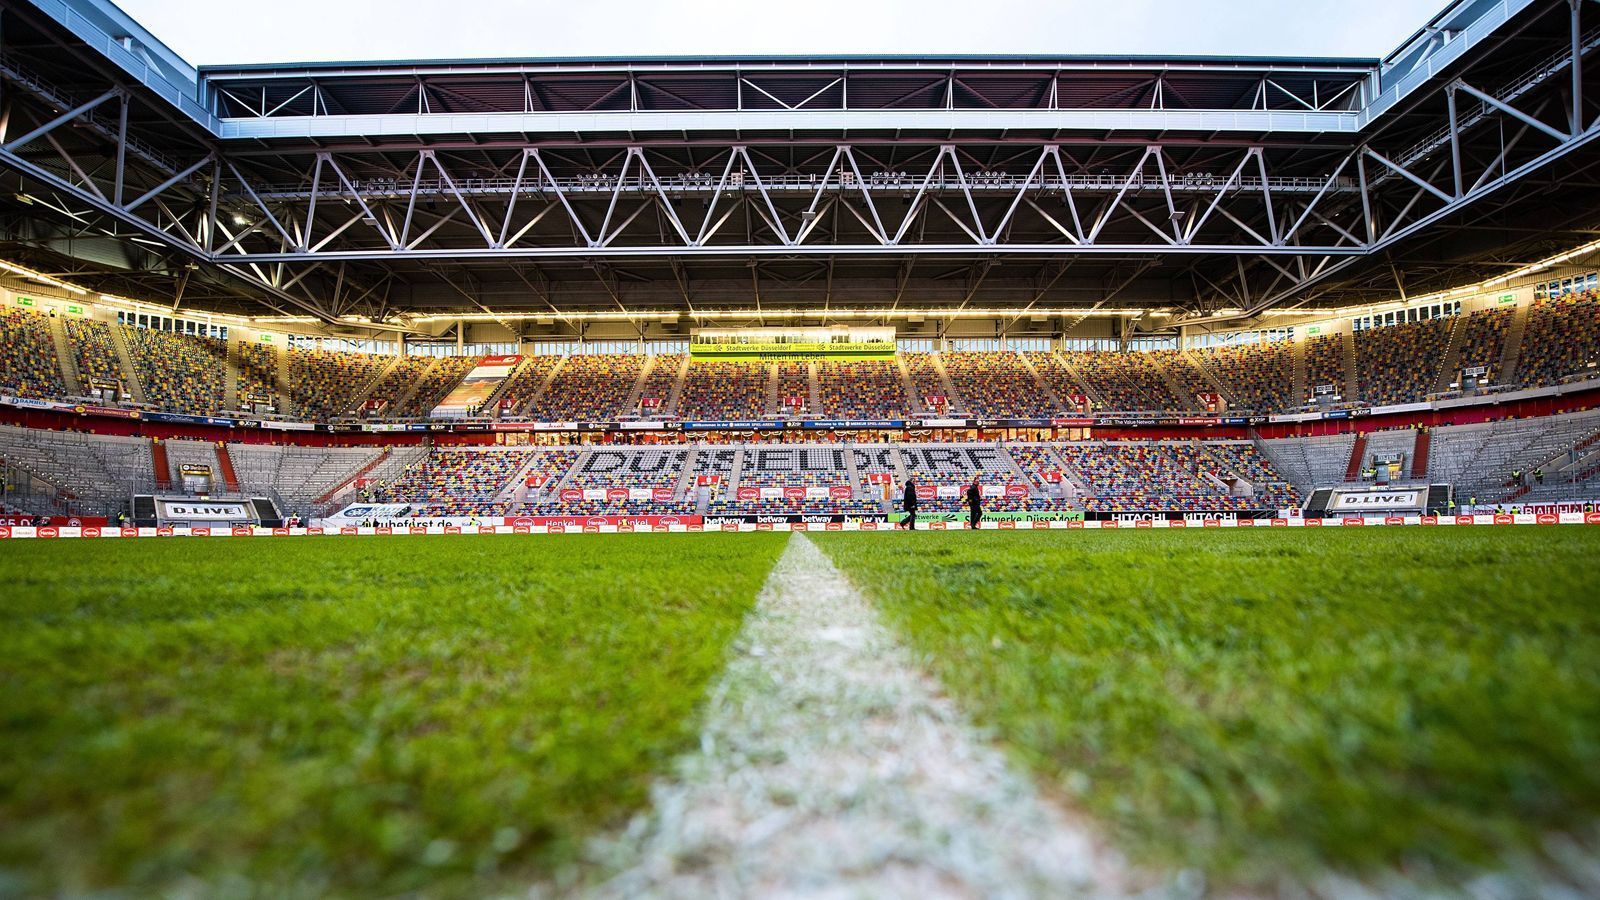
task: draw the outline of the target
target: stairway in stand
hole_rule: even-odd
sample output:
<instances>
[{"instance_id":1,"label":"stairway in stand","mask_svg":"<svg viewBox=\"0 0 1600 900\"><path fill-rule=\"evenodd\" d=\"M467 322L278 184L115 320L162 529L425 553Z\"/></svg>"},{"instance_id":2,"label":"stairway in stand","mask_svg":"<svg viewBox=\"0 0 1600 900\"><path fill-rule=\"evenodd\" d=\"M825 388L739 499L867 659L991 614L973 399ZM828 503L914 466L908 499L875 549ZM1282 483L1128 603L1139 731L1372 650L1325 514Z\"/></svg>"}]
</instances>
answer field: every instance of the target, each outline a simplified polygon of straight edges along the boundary
<instances>
[{"instance_id":1,"label":"stairway in stand","mask_svg":"<svg viewBox=\"0 0 1600 900\"><path fill-rule=\"evenodd\" d=\"M1429 453L1431 442L1431 430L1424 428L1417 433L1414 446L1410 471L1410 476L1414 479L1425 479L1428 473Z\"/></svg>"},{"instance_id":2,"label":"stairway in stand","mask_svg":"<svg viewBox=\"0 0 1600 900\"><path fill-rule=\"evenodd\" d=\"M52 315L49 319L51 336L66 391L69 396L83 396L84 392L74 354L62 318Z\"/></svg>"},{"instance_id":3,"label":"stairway in stand","mask_svg":"<svg viewBox=\"0 0 1600 900\"><path fill-rule=\"evenodd\" d=\"M242 362L241 339L236 331L233 331L226 343L223 409L234 410L239 409L239 385Z\"/></svg>"},{"instance_id":4,"label":"stairway in stand","mask_svg":"<svg viewBox=\"0 0 1600 900\"><path fill-rule=\"evenodd\" d=\"M1517 378L1523 341L1532 305L1525 303L1518 303L1505 342L1498 368L1494 377L1496 384L1513 384Z\"/></svg>"},{"instance_id":5,"label":"stairway in stand","mask_svg":"<svg viewBox=\"0 0 1600 900\"><path fill-rule=\"evenodd\" d=\"M1367 444L1367 436L1363 434L1358 434L1352 446L1345 476L1346 482L1356 481L1360 474Z\"/></svg>"},{"instance_id":6,"label":"stairway in stand","mask_svg":"<svg viewBox=\"0 0 1600 900\"><path fill-rule=\"evenodd\" d=\"M159 490L168 490L172 489L171 469L166 447L160 439L151 438L151 456L156 485Z\"/></svg>"},{"instance_id":7,"label":"stairway in stand","mask_svg":"<svg viewBox=\"0 0 1600 900\"><path fill-rule=\"evenodd\" d=\"M1433 385L1433 393L1442 393L1450 389L1451 384L1456 382L1460 366L1461 345L1464 339L1467 315L1455 315L1452 319L1450 332L1445 351Z\"/></svg>"},{"instance_id":8,"label":"stairway in stand","mask_svg":"<svg viewBox=\"0 0 1600 900\"><path fill-rule=\"evenodd\" d=\"M1345 369L1345 384L1341 386L1344 402L1355 402L1360 395L1359 365L1354 332L1347 329L1342 334L1342 346Z\"/></svg>"},{"instance_id":9,"label":"stairway in stand","mask_svg":"<svg viewBox=\"0 0 1600 900\"><path fill-rule=\"evenodd\" d=\"M135 364L133 355L127 339L127 326L112 325L108 327L122 373L123 385L132 399L141 405L147 402L140 374Z\"/></svg>"},{"instance_id":10,"label":"stairway in stand","mask_svg":"<svg viewBox=\"0 0 1600 900\"><path fill-rule=\"evenodd\" d=\"M1308 372L1306 354L1307 339L1297 336L1292 343L1292 361L1293 365L1291 387L1291 408L1297 408L1307 403L1309 398L1308 389Z\"/></svg>"},{"instance_id":11,"label":"stairway in stand","mask_svg":"<svg viewBox=\"0 0 1600 900\"><path fill-rule=\"evenodd\" d=\"M215 453L218 463L218 467L223 480L225 490L231 493L240 493L239 483L226 442L218 442Z\"/></svg>"}]
</instances>

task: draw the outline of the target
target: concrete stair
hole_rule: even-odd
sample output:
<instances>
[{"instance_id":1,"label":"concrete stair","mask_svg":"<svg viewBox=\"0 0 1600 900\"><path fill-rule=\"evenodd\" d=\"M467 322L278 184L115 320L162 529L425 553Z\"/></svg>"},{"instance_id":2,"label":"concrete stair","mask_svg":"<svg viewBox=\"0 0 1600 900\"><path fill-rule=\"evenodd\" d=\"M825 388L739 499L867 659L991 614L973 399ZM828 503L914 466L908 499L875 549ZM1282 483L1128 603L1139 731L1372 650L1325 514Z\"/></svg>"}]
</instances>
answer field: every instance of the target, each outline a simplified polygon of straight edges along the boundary
<instances>
[{"instance_id":1,"label":"concrete stair","mask_svg":"<svg viewBox=\"0 0 1600 900\"><path fill-rule=\"evenodd\" d=\"M925 400L916 389L910 377L909 372L903 360L897 354L894 361L899 376L902 388L910 404L910 412L920 415L929 415Z\"/></svg>"},{"instance_id":2,"label":"concrete stair","mask_svg":"<svg viewBox=\"0 0 1600 900\"><path fill-rule=\"evenodd\" d=\"M1231 391L1218 376L1205 365L1201 356L1185 349L1181 354L1183 359L1198 373L1203 381L1222 397L1227 407L1231 408L1237 406L1236 399L1232 396Z\"/></svg>"},{"instance_id":3,"label":"concrete stair","mask_svg":"<svg viewBox=\"0 0 1600 900\"><path fill-rule=\"evenodd\" d=\"M118 357L119 364L123 373L124 387L132 400L142 404L147 402L145 392L126 335L126 326L110 325L108 329Z\"/></svg>"},{"instance_id":4,"label":"concrete stair","mask_svg":"<svg viewBox=\"0 0 1600 900\"><path fill-rule=\"evenodd\" d=\"M1292 373L1292 407L1298 407L1304 405L1308 402L1308 378L1306 345L1307 341L1303 335L1298 335L1293 342L1292 355L1293 366Z\"/></svg>"},{"instance_id":5,"label":"concrete stair","mask_svg":"<svg viewBox=\"0 0 1600 900\"><path fill-rule=\"evenodd\" d=\"M231 332L226 344L226 360L225 364L223 408L230 410L239 409L239 388L241 361L240 339L236 332Z\"/></svg>"},{"instance_id":6,"label":"concrete stair","mask_svg":"<svg viewBox=\"0 0 1600 900\"><path fill-rule=\"evenodd\" d=\"M1358 434L1351 448L1345 475L1345 482L1352 482L1358 479L1364 458L1367 445L1367 436L1363 434Z\"/></svg>"},{"instance_id":7,"label":"concrete stair","mask_svg":"<svg viewBox=\"0 0 1600 900\"><path fill-rule=\"evenodd\" d=\"M66 392L70 396L82 396L84 392L76 362L76 358L67 335L63 320L57 316L52 316L48 319L52 339Z\"/></svg>"},{"instance_id":8,"label":"concrete stair","mask_svg":"<svg viewBox=\"0 0 1600 900\"><path fill-rule=\"evenodd\" d=\"M650 374L659 363L659 358L654 356L647 356L645 365L641 367L638 375L625 401L621 412L630 412L638 410L644 387Z\"/></svg>"},{"instance_id":9,"label":"concrete stair","mask_svg":"<svg viewBox=\"0 0 1600 900\"><path fill-rule=\"evenodd\" d=\"M1026 353L1016 354L1023 366L1031 375L1037 387L1050 403L1053 410L1061 412L1066 410L1067 405L1063 400L1038 372Z\"/></svg>"},{"instance_id":10,"label":"concrete stair","mask_svg":"<svg viewBox=\"0 0 1600 900\"><path fill-rule=\"evenodd\" d=\"M1433 393L1442 393L1449 390L1451 384L1459 373L1461 348L1466 328L1467 315L1457 315L1452 318L1450 334L1433 387Z\"/></svg>"},{"instance_id":11,"label":"concrete stair","mask_svg":"<svg viewBox=\"0 0 1600 900\"><path fill-rule=\"evenodd\" d=\"M779 366L775 363L768 365L767 376L767 384L764 417L774 417L778 416L781 400L780 395L780 383Z\"/></svg>"},{"instance_id":12,"label":"concrete stair","mask_svg":"<svg viewBox=\"0 0 1600 900\"><path fill-rule=\"evenodd\" d=\"M699 452L699 447L692 445L688 447L678 481L674 488L674 500L680 502L690 499L694 496L697 457Z\"/></svg>"},{"instance_id":13,"label":"concrete stair","mask_svg":"<svg viewBox=\"0 0 1600 900\"><path fill-rule=\"evenodd\" d=\"M685 354L673 382L672 388L662 411L663 416L676 416L684 387L687 373L691 360L689 355Z\"/></svg>"},{"instance_id":14,"label":"concrete stair","mask_svg":"<svg viewBox=\"0 0 1600 900\"><path fill-rule=\"evenodd\" d=\"M1192 395L1173 371L1169 367L1152 357L1151 361L1171 395L1180 402L1180 411L1195 410L1201 408L1197 397Z\"/></svg>"},{"instance_id":15,"label":"concrete stair","mask_svg":"<svg viewBox=\"0 0 1600 900\"><path fill-rule=\"evenodd\" d=\"M1411 460L1410 477L1419 480L1426 479L1428 473L1429 455L1432 437L1431 430L1423 428L1418 433L1415 439Z\"/></svg>"},{"instance_id":16,"label":"concrete stair","mask_svg":"<svg viewBox=\"0 0 1600 900\"><path fill-rule=\"evenodd\" d=\"M1346 329L1341 335L1341 340L1345 370L1345 383L1342 388L1344 402L1355 402L1360 395L1359 385L1360 381L1357 355L1353 330Z\"/></svg>"},{"instance_id":17,"label":"concrete stair","mask_svg":"<svg viewBox=\"0 0 1600 900\"><path fill-rule=\"evenodd\" d=\"M345 416L353 416L359 411L378 385L382 382L389 373L400 364L402 357L396 355L380 368L366 384L352 396L346 409L341 414Z\"/></svg>"},{"instance_id":18,"label":"concrete stair","mask_svg":"<svg viewBox=\"0 0 1600 900\"><path fill-rule=\"evenodd\" d=\"M1508 330L1502 354L1494 380L1498 384L1514 384L1517 378L1521 350L1531 309L1531 304L1518 303L1511 324Z\"/></svg>"},{"instance_id":19,"label":"concrete stair","mask_svg":"<svg viewBox=\"0 0 1600 900\"><path fill-rule=\"evenodd\" d=\"M547 395L558 375L566 365L570 357L563 355L547 374L544 380L531 394L527 401L520 408L510 411L513 416L524 416Z\"/></svg>"},{"instance_id":20,"label":"concrete stair","mask_svg":"<svg viewBox=\"0 0 1600 900\"><path fill-rule=\"evenodd\" d=\"M956 390L945 366L941 354L931 354L930 359L944 389L946 393L947 407L949 411L967 413L968 409L964 398L959 395Z\"/></svg>"},{"instance_id":21,"label":"concrete stair","mask_svg":"<svg viewBox=\"0 0 1600 900\"><path fill-rule=\"evenodd\" d=\"M275 384L278 408L281 413L288 416L294 416L299 412L294 401L290 378L290 357L288 347L283 344L275 344L274 353L276 359Z\"/></svg>"},{"instance_id":22,"label":"concrete stair","mask_svg":"<svg viewBox=\"0 0 1600 900\"><path fill-rule=\"evenodd\" d=\"M1069 373L1084 395L1089 397L1092 405L1098 408L1105 409L1109 406L1098 392L1064 354L1056 352L1055 356L1059 364Z\"/></svg>"}]
</instances>

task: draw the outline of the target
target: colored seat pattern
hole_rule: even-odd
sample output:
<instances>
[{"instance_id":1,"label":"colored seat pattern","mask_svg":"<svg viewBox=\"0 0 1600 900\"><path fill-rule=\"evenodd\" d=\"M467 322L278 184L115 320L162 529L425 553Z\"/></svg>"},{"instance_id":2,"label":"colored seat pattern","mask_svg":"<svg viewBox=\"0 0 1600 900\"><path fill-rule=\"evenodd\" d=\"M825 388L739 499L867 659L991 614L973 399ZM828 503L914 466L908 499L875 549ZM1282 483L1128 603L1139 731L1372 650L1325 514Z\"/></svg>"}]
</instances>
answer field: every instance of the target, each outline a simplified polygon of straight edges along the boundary
<instances>
[{"instance_id":1,"label":"colored seat pattern","mask_svg":"<svg viewBox=\"0 0 1600 900\"><path fill-rule=\"evenodd\" d=\"M69 318L63 322L78 372L80 385L87 394L96 384L114 386L121 392L127 390L127 382L109 325L96 320Z\"/></svg>"},{"instance_id":2,"label":"colored seat pattern","mask_svg":"<svg viewBox=\"0 0 1600 900\"><path fill-rule=\"evenodd\" d=\"M690 360L678 409L679 417L688 420L749 420L764 416L767 402L770 364L761 362Z\"/></svg>"},{"instance_id":3,"label":"colored seat pattern","mask_svg":"<svg viewBox=\"0 0 1600 900\"><path fill-rule=\"evenodd\" d=\"M1294 348L1291 340L1281 340L1253 344L1218 346L1197 351L1201 361L1222 383L1228 395L1240 410L1263 414L1280 413L1301 405L1293 395Z\"/></svg>"},{"instance_id":4,"label":"colored seat pattern","mask_svg":"<svg viewBox=\"0 0 1600 900\"><path fill-rule=\"evenodd\" d=\"M359 394L383 369L393 357L357 353L291 348L288 352L290 393L297 416L317 421L324 421L353 414L352 405Z\"/></svg>"},{"instance_id":5,"label":"colored seat pattern","mask_svg":"<svg viewBox=\"0 0 1600 900\"><path fill-rule=\"evenodd\" d=\"M1017 418L1034 418L1051 414L1052 406L1038 380L1018 354L1007 352L951 352L943 355L945 368L956 393L962 400L969 415L984 417Z\"/></svg>"},{"instance_id":6,"label":"colored seat pattern","mask_svg":"<svg viewBox=\"0 0 1600 900\"><path fill-rule=\"evenodd\" d=\"M892 360L853 360L849 361L821 361L816 364L821 405L820 416L833 419L905 419L911 410L898 365Z\"/></svg>"},{"instance_id":7,"label":"colored seat pattern","mask_svg":"<svg viewBox=\"0 0 1600 900\"><path fill-rule=\"evenodd\" d=\"M535 401L530 412L530 418L547 421L589 421L614 419L620 414L638 380L645 358L637 355L607 354L575 354L568 357L546 392Z\"/></svg>"},{"instance_id":8,"label":"colored seat pattern","mask_svg":"<svg viewBox=\"0 0 1600 900\"><path fill-rule=\"evenodd\" d=\"M1434 389L1439 363L1448 342L1454 318L1444 317L1361 330L1355 336L1359 398L1373 406L1422 401Z\"/></svg>"},{"instance_id":9,"label":"colored seat pattern","mask_svg":"<svg viewBox=\"0 0 1600 900\"><path fill-rule=\"evenodd\" d=\"M226 341L208 337L185 336L142 328L127 328L125 332L147 403L159 408L188 414L213 415L222 411L224 399L227 352Z\"/></svg>"},{"instance_id":10,"label":"colored seat pattern","mask_svg":"<svg viewBox=\"0 0 1600 900\"><path fill-rule=\"evenodd\" d=\"M1535 302L1530 311L1518 365L1517 380L1528 385L1554 385L1574 375L1594 375L1600 367L1600 292L1584 291Z\"/></svg>"},{"instance_id":11,"label":"colored seat pattern","mask_svg":"<svg viewBox=\"0 0 1600 900\"><path fill-rule=\"evenodd\" d=\"M38 399L65 396L66 390L47 316L26 310L7 308L0 315L0 389L18 396Z\"/></svg>"}]
</instances>

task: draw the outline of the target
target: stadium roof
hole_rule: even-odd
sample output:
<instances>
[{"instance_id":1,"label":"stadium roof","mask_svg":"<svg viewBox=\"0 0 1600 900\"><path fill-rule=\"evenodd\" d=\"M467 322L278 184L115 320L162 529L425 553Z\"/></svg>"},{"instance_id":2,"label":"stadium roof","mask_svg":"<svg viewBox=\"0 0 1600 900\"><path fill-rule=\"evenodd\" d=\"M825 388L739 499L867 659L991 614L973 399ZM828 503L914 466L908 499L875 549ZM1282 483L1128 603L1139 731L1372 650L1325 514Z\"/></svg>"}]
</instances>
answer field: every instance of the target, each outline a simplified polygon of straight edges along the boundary
<instances>
[{"instance_id":1,"label":"stadium roof","mask_svg":"<svg viewBox=\"0 0 1600 900\"><path fill-rule=\"evenodd\" d=\"M358 61L193 67L105 0L39 0L7 10L0 36L0 75L15 103L0 146L0 252L113 292L225 310L306 313L319 317L615 311L883 306L1083 309L1131 306L1177 310L1171 321L1201 321L1288 306L1372 302L1490 276L1520 262L1591 240L1596 226L1595 92L1586 62L1600 40L1593 5L1554 0L1458 0L1383 59L1220 58L1193 56L790 56Z\"/></svg>"}]
</instances>

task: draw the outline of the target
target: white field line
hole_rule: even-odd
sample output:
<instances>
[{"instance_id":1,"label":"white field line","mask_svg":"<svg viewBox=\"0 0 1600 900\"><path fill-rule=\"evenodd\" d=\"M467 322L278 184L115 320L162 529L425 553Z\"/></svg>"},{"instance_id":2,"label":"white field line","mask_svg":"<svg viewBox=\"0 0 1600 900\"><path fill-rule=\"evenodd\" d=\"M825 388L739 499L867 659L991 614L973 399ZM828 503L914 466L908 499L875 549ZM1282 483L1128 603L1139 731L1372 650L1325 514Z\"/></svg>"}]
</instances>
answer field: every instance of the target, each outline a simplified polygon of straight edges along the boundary
<instances>
[{"instance_id":1,"label":"white field line","mask_svg":"<svg viewBox=\"0 0 1600 900\"><path fill-rule=\"evenodd\" d=\"M795 534L770 576L735 646L733 659L710 697L699 751L679 760L674 776L653 790L653 809L635 819L623 833L595 843L595 862L620 873L591 892L599 896L736 897L961 897L1108 896L1131 891L1123 862L1059 809L1041 799L1031 779L1011 769L1002 754L975 731L881 623L871 606L804 534Z\"/></svg>"}]
</instances>

